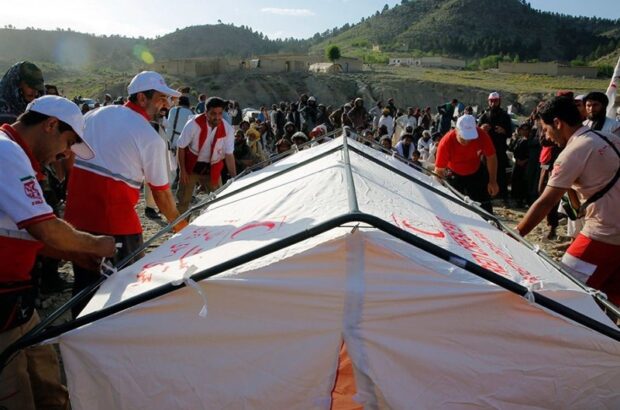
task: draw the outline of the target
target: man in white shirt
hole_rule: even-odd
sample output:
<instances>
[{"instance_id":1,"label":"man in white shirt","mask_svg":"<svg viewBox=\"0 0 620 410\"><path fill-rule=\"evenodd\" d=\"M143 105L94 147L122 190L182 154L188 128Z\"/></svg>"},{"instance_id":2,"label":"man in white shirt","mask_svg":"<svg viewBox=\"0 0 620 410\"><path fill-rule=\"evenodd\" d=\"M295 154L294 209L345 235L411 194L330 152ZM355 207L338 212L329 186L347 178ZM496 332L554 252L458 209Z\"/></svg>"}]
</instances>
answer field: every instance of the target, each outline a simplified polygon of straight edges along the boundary
<instances>
[{"instance_id":1,"label":"man in white shirt","mask_svg":"<svg viewBox=\"0 0 620 410\"><path fill-rule=\"evenodd\" d=\"M142 224L135 210L140 197L140 188L143 183L149 184L157 207L170 223L179 216L170 187L166 159L166 145L150 123L168 102L168 96L180 96L179 92L169 88L160 74L152 71L144 71L135 76L128 86L129 100L124 106L112 105L89 112L85 119L84 138L97 154L92 160L76 160L68 182L65 219L77 228L91 233L111 235L123 245L115 259L116 263L142 246ZM99 271L93 271L74 266L74 295L101 277ZM183 222L176 225L173 230L178 231L187 225ZM73 314L77 315L85 303L73 309Z\"/></svg>"},{"instance_id":2,"label":"man in white shirt","mask_svg":"<svg viewBox=\"0 0 620 410\"><path fill-rule=\"evenodd\" d=\"M26 107L26 111L11 125L5 124L0 127L0 216L0 258L3 262L0 267L0 352L5 349L38 324L39 320L35 307L35 296L33 280L31 273L37 254L76 261L86 266L98 266L100 258L114 255L115 248L114 238L107 236L94 236L77 230L55 216L50 206L45 202L42 189L38 181L43 178L42 167L69 154L69 147L79 158L92 158L94 154L91 148L82 141L84 122L79 108L69 100L56 96L44 96L33 101ZM14 355L0 374L0 409L68 408L67 392L60 379L60 371L56 354L51 345L37 345L20 351Z\"/></svg>"},{"instance_id":3,"label":"man in white shirt","mask_svg":"<svg viewBox=\"0 0 620 410\"><path fill-rule=\"evenodd\" d=\"M229 123L223 120L223 112L228 103L219 97L211 97L206 102L206 112L191 119L185 126L177 143L177 155L179 167L179 186L177 192L178 208L181 213L186 211L191 201L194 188L197 183L209 191L215 191L221 184L221 172L225 164L231 177L236 176L234 153L234 129Z\"/></svg>"},{"instance_id":4,"label":"man in white shirt","mask_svg":"<svg viewBox=\"0 0 620 410\"><path fill-rule=\"evenodd\" d=\"M190 102L188 97L183 96L179 97L178 105L171 108L165 121L164 126L170 149L176 148L176 143L185 125L193 115L193 114L190 108Z\"/></svg>"},{"instance_id":5,"label":"man in white shirt","mask_svg":"<svg viewBox=\"0 0 620 410\"><path fill-rule=\"evenodd\" d=\"M591 92L584 97L583 102L585 106L587 117L583 124L584 125L594 130L612 133L620 137L620 122L612 118L606 116L607 107L609 103L608 97L603 92Z\"/></svg>"}]
</instances>

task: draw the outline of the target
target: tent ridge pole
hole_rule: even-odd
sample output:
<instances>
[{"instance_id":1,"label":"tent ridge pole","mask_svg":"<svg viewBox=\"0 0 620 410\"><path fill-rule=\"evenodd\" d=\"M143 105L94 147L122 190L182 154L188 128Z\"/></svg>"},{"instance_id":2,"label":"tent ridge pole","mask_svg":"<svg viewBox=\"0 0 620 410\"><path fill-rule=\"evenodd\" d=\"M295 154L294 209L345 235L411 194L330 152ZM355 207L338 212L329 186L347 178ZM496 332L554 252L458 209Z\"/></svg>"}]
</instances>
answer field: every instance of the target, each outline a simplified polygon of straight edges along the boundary
<instances>
[{"instance_id":1,"label":"tent ridge pole","mask_svg":"<svg viewBox=\"0 0 620 410\"><path fill-rule=\"evenodd\" d=\"M344 168L347 186L347 192L349 204L349 209L351 213L360 213L357 197L354 181L352 167L351 167L349 151L348 138L345 134L342 137L343 141L342 148L344 163Z\"/></svg>"}]
</instances>

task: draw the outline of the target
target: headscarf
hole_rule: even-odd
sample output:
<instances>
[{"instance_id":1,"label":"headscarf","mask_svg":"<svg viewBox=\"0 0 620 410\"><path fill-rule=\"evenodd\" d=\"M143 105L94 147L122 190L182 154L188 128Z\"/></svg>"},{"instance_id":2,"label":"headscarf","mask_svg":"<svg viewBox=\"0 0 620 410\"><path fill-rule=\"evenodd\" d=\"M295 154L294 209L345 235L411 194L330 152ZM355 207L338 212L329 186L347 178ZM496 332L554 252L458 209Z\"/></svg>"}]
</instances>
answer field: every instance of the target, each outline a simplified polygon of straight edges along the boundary
<instances>
[{"instance_id":1,"label":"headscarf","mask_svg":"<svg viewBox=\"0 0 620 410\"><path fill-rule=\"evenodd\" d=\"M39 77L42 86L43 81L42 72L33 64L25 61L14 64L5 74L0 81L0 114L7 115L11 115L16 117L20 115L25 111L27 104L22 93L20 86L21 81L24 80L23 76L24 68L27 69L31 76ZM40 92L38 96L43 93Z\"/></svg>"}]
</instances>

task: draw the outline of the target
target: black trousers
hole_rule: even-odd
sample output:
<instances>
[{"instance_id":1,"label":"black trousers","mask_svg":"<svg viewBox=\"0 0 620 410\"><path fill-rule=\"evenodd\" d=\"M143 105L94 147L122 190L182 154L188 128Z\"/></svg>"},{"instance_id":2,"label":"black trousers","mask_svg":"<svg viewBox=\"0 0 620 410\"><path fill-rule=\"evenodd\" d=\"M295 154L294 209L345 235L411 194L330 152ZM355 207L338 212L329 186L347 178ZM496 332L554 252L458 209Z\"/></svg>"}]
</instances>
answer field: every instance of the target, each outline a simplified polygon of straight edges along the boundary
<instances>
[{"instance_id":1,"label":"black trousers","mask_svg":"<svg viewBox=\"0 0 620 410\"><path fill-rule=\"evenodd\" d=\"M493 213L491 199L487 189L489 177L486 168L481 164L478 170L474 174L462 176L464 175L453 174L448 178L448 182L458 191L464 195L468 196L472 200L480 203L482 208L491 214Z\"/></svg>"},{"instance_id":2,"label":"black trousers","mask_svg":"<svg viewBox=\"0 0 620 410\"><path fill-rule=\"evenodd\" d=\"M131 235L122 235L114 236L116 243L121 243L122 247L117 252L114 258L112 258L112 263L115 265L129 255L142 246L143 242L142 234L133 234ZM73 264L74 278L73 297L82 290L90 286L98 280L101 275L100 271L92 271ZM86 297L72 308L72 315L74 319L79 314L89 301L92 295ZM132 259L131 264L145 255L142 253ZM92 234L98 235L96 232Z\"/></svg>"}]
</instances>

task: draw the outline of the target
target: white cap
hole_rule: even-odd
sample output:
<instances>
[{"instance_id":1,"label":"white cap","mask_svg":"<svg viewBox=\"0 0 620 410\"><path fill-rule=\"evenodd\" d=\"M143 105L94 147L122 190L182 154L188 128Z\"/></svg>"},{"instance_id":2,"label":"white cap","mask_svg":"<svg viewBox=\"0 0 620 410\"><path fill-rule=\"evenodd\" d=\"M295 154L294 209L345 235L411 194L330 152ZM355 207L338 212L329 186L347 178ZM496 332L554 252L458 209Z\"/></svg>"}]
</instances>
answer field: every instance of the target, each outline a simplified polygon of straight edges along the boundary
<instances>
[{"instance_id":1,"label":"white cap","mask_svg":"<svg viewBox=\"0 0 620 410\"><path fill-rule=\"evenodd\" d=\"M143 71L134 77L128 86L128 94L130 95L150 90L155 90L167 95L174 97L179 97L183 94L175 90L168 87L163 78L159 73L152 71Z\"/></svg>"},{"instance_id":2,"label":"white cap","mask_svg":"<svg viewBox=\"0 0 620 410\"><path fill-rule=\"evenodd\" d=\"M32 111L52 117L54 117L70 126L82 141L71 146L72 151L80 158L87 160L94 158L95 154L91 147L83 140L84 126L84 118L78 106L74 103L65 98L53 95L47 95L36 99L29 103L25 111Z\"/></svg>"},{"instance_id":3,"label":"white cap","mask_svg":"<svg viewBox=\"0 0 620 410\"><path fill-rule=\"evenodd\" d=\"M471 115L464 115L459 117L456 124L456 128L460 136L465 140L473 140L478 138L478 133L476 125L476 119Z\"/></svg>"},{"instance_id":4,"label":"white cap","mask_svg":"<svg viewBox=\"0 0 620 410\"><path fill-rule=\"evenodd\" d=\"M489 100L496 100L501 98L499 93L497 92L493 92L489 94L488 99Z\"/></svg>"}]
</instances>

